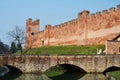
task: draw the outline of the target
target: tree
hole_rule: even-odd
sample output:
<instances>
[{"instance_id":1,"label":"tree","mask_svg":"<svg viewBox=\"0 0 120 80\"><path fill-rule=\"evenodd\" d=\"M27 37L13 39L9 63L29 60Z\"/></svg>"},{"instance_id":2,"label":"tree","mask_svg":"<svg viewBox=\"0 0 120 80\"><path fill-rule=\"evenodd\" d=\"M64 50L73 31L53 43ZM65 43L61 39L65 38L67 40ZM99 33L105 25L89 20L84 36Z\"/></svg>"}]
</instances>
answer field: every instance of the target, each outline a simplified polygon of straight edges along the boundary
<instances>
[{"instance_id":1,"label":"tree","mask_svg":"<svg viewBox=\"0 0 120 80\"><path fill-rule=\"evenodd\" d=\"M11 42L17 42L17 45L18 43L21 48L19 48L21 52L21 55L23 53L22 46L23 43L24 45L25 35L25 30L17 26L15 26L15 27L12 31L8 32L8 36L10 39L11 40L13 41Z\"/></svg>"},{"instance_id":2,"label":"tree","mask_svg":"<svg viewBox=\"0 0 120 80\"><path fill-rule=\"evenodd\" d=\"M22 47L18 42L17 46L17 50L21 50L22 48Z\"/></svg>"},{"instance_id":3,"label":"tree","mask_svg":"<svg viewBox=\"0 0 120 80\"><path fill-rule=\"evenodd\" d=\"M15 42L12 42L11 45L10 51L13 53L15 53L17 50Z\"/></svg>"},{"instance_id":4,"label":"tree","mask_svg":"<svg viewBox=\"0 0 120 80\"><path fill-rule=\"evenodd\" d=\"M5 53L3 51L3 42L0 41L0 54L1 54Z\"/></svg>"},{"instance_id":5,"label":"tree","mask_svg":"<svg viewBox=\"0 0 120 80\"><path fill-rule=\"evenodd\" d=\"M9 54L11 52L9 50L9 46L5 44L0 40L0 54Z\"/></svg>"}]
</instances>

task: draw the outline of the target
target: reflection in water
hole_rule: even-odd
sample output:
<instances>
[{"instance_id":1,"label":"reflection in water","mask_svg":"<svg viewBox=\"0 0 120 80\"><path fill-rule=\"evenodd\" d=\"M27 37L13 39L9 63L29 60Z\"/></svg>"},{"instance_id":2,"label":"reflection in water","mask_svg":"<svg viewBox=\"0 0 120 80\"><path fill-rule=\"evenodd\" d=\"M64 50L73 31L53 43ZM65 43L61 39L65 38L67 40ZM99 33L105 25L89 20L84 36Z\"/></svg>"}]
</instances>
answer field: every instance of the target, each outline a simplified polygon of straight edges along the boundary
<instances>
[{"instance_id":1,"label":"reflection in water","mask_svg":"<svg viewBox=\"0 0 120 80\"><path fill-rule=\"evenodd\" d=\"M7 73L7 74L1 77L0 76L0 80L14 80L18 78L21 74L22 73Z\"/></svg>"},{"instance_id":2,"label":"reflection in water","mask_svg":"<svg viewBox=\"0 0 120 80\"><path fill-rule=\"evenodd\" d=\"M77 80L84 76L84 74L76 73L71 73L67 72L59 76L53 77L49 77L53 80Z\"/></svg>"},{"instance_id":3,"label":"reflection in water","mask_svg":"<svg viewBox=\"0 0 120 80\"><path fill-rule=\"evenodd\" d=\"M16 79L14 80L52 80L50 79L44 74L24 74L22 75Z\"/></svg>"},{"instance_id":4,"label":"reflection in water","mask_svg":"<svg viewBox=\"0 0 120 80\"><path fill-rule=\"evenodd\" d=\"M103 74L87 74L83 75L85 74L75 73L66 73L64 74L56 77L50 78L53 80L117 80L115 78L108 76L107 77Z\"/></svg>"},{"instance_id":5,"label":"reflection in water","mask_svg":"<svg viewBox=\"0 0 120 80\"><path fill-rule=\"evenodd\" d=\"M9 69L5 66L0 66L0 76L3 76L9 72Z\"/></svg>"},{"instance_id":6,"label":"reflection in water","mask_svg":"<svg viewBox=\"0 0 120 80\"><path fill-rule=\"evenodd\" d=\"M86 74L85 76L78 80L107 80L104 74Z\"/></svg>"},{"instance_id":7,"label":"reflection in water","mask_svg":"<svg viewBox=\"0 0 120 80\"><path fill-rule=\"evenodd\" d=\"M54 77L49 78L44 74L17 74L15 73L11 74L12 73L8 74L2 77L0 77L0 80L117 80L114 78L112 78L108 76L106 77L102 74L88 74L82 75L79 73L66 73L62 75Z\"/></svg>"},{"instance_id":8,"label":"reflection in water","mask_svg":"<svg viewBox=\"0 0 120 80\"><path fill-rule=\"evenodd\" d=\"M10 73L2 77L0 77L0 80L52 80L50 79L44 74L24 74L14 73Z\"/></svg>"}]
</instances>

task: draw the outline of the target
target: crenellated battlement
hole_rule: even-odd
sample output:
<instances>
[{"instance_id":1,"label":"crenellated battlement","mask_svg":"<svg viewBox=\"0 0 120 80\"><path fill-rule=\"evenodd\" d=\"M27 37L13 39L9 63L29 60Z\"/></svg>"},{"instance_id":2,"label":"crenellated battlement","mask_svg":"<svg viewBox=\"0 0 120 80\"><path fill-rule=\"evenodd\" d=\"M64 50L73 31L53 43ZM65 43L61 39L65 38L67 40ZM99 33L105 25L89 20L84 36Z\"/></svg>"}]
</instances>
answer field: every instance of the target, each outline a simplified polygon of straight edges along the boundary
<instances>
[{"instance_id":1,"label":"crenellated battlement","mask_svg":"<svg viewBox=\"0 0 120 80\"><path fill-rule=\"evenodd\" d=\"M45 30L46 28L50 28L53 27L49 24L45 26Z\"/></svg>"},{"instance_id":2,"label":"crenellated battlement","mask_svg":"<svg viewBox=\"0 0 120 80\"><path fill-rule=\"evenodd\" d=\"M119 11L120 7L120 3L118 6L117 4L117 8Z\"/></svg>"},{"instance_id":3,"label":"crenellated battlement","mask_svg":"<svg viewBox=\"0 0 120 80\"><path fill-rule=\"evenodd\" d=\"M82 14L84 16L89 15L90 12L88 10L84 10L81 12L77 14L81 16Z\"/></svg>"},{"instance_id":4,"label":"crenellated battlement","mask_svg":"<svg viewBox=\"0 0 120 80\"><path fill-rule=\"evenodd\" d=\"M113 7L108 10L104 10L101 12L97 12L94 14L92 13L91 15L90 12L87 10L83 10L82 12L78 13L78 18L83 18L81 19L86 18L86 19L90 18L88 19L92 18L96 18L101 17L106 15L113 14L113 12L117 12L120 8L120 5L117 5L117 8ZM68 26L71 24L77 23L78 22L77 18L72 20L71 20L67 22L65 22L61 24L53 26L50 26L54 28L55 26L55 28L59 27L63 27Z\"/></svg>"},{"instance_id":5,"label":"crenellated battlement","mask_svg":"<svg viewBox=\"0 0 120 80\"><path fill-rule=\"evenodd\" d=\"M109 12L115 12L115 7L113 7L109 9Z\"/></svg>"},{"instance_id":6,"label":"crenellated battlement","mask_svg":"<svg viewBox=\"0 0 120 80\"><path fill-rule=\"evenodd\" d=\"M90 17L95 17L95 14L91 14Z\"/></svg>"},{"instance_id":7,"label":"crenellated battlement","mask_svg":"<svg viewBox=\"0 0 120 80\"><path fill-rule=\"evenodd\" d=\"M78 18L88 18L88 17L90 14L91 13L87 10L83 10L82 12L78 13Z\"/></svg>"},{"instance_id":8,"label":"crenellated battlement","mask_svg":"<svg viewBox=\"0 0 120 80\"><path fill-rule=\"evenodd\" d=\"M30 18L26 20L26 25L31 25L32 23L32 19Z\"/></svg>"},{"instance_id":9,"label":"crenellated battlement","mask_svg":"<svg viewBox=\"0 0 120 80\"><path fill-rule=\"evenodd\" d=\"M31 18L30 18L26 20L26 25L39 25L39 19L38 19L34 21L33 22Z\"/></svg>"},{"instance_id":10,"label":"crenellated battlement","mask_svg":"<svg viewBox=\"0 0 120 80\"><path fill-rule=\"evenodd\" d=\"M96 12L95 16L98 17L96 16L101 16L101 12Z\"/></svg>"},{"instance_id":11,"label":"crenellated battlement","mask_svg":"<svg viewBox=\"0 0 120 80\"><path fill-rule=\"evenodd\" d=\"M77 23L77 19L73 19L67 22L64 22L64 23L57 25L51 27L53 28L57 28L62 27L60 28L64 27L69 26L72 24L73 24Z\"/></svg>"},{"instance_id":12,"label":"crenellated battlement","mask_svg":"<svg viewBox=\"0 0 120 80\"><path fill-rule=\"evenodd\" d=\"M84 17L87 16L89 16L89 18L92 17L96 17L95 18L99 16L106 16L104 15L108 14L106 15L113 14L113 12L120 12L120 5L117 5L117 8L113 7L108 10L104 10L101 12L97 12L93 15L94 14L89 14L91 13L87 10L81 11L83 12L78 13L78 18L83 18L83 17L87 19L88 17Z\"/></svg>"},{"instance_id":13,"label":"crenellated battlement","mask_svg":"<svg viewBox=\"0 0 120 80\"><path fill-rule=\"evenodd\" d=\"M102 16L106 14L109 14L108 10L103 10L102 12Z\"/></svg>"}]
</instances>

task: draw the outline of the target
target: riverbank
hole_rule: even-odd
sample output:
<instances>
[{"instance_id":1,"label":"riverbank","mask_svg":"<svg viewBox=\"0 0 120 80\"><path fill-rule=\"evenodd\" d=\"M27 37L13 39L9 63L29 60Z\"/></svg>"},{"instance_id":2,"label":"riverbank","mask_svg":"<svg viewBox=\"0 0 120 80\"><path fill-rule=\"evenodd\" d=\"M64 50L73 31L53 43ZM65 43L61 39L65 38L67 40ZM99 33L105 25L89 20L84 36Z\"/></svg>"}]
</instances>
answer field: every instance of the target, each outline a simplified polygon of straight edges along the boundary
<instances>
[{"instance_id":1,"label":"riverbank","mask_svg":"<svg viewBox=\"0 0 120 80\"><path fill-rule=\"evenodd\" d=\"M108 74L108 75L113 77L117 79L115 80L119 80L120 78L120 70L116 71L106 73Z\"/></svg>"},{"instance_id":2,"label":"riverbank","mask_svg":"<svg viewBox=\"0 0 120 80\"><path fill-rule=\"evenodd\" d=\"M65 71L66 73L66 69L61 66L54 66L52 67L45 72L45 74L49 77L53 77L58 76L64 74Z\"/></svg>"}]
</instances>

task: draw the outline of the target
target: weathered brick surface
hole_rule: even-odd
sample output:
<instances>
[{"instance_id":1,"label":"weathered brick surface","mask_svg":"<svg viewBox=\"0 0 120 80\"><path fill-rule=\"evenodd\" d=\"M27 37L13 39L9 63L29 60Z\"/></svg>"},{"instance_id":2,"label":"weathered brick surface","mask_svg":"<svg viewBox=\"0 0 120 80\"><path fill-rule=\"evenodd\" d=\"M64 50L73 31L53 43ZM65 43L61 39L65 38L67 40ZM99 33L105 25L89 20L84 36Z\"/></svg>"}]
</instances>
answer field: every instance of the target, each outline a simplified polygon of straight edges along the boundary
<instances>
[{"instance_id":1,"label":"weathered brick surface","mask_svg":"<svg viewBox=\"0 0 120 80\"><path fill-rule=\"evenodd\" d=\"M109 41L111 40L107 41L106 46L106 53L111 54L120 54L120 41Z\"/></svg>"},{"instance_id":2,"label":"weathered brick surface","mask_svg":"<svg viewBox=\"0 0 120 80\"><path fill-rule=\"evenodd\" d=\"M30 48L30 47L34 48L35 47L39 47L43 45L48 46L56 45L54 46L63 45L88 45L105 44L105 43L107 40L111 40L116 36L120 34L120 5L118 5L116 9L114 8L110 8L110 10L103 10L102 12L98 12L95 14L90 14L89 11L84 11L78 14L77 18L59 25L54 26L48 25L46 25L44 30L43 31L39 31L39 20L33 21L31 20L33 19L28 19L26 23L26 37L25 48Z\"/></svg>"}]
</instances>

